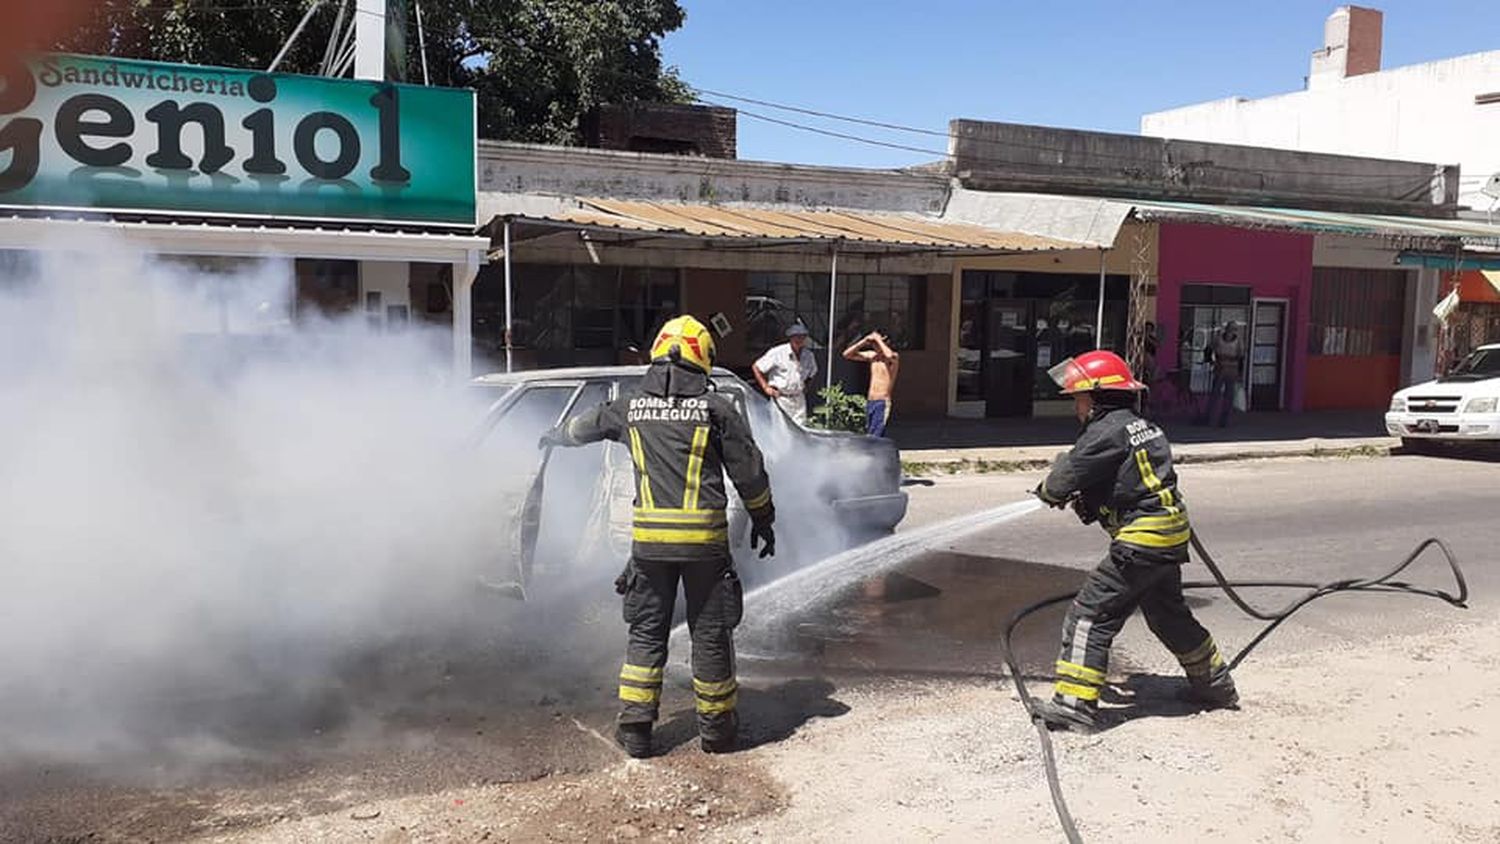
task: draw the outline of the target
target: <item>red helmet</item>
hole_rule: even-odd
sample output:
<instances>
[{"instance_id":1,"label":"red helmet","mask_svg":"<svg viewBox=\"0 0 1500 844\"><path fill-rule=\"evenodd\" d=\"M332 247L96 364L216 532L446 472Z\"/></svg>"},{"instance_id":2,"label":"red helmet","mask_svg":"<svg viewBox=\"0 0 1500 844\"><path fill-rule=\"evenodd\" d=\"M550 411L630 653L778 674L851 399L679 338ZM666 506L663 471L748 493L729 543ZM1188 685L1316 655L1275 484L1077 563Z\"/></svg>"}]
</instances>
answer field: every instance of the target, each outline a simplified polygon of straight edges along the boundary
<instances>
[{"instance_id":1,"label":"red helmet","mask_svg":"<svg viewBox=\"0 0 1500 844\"><path fill-rule=\"evenodd\" d=\"M1097 390L1140 391L1147 389L1145 385L1135 379L1126 362L1112 351L1096 350L1066 360L1050 369L1047 374L1059 385L1063 394L1072 394Z\"/></svg>"}]
</instances>

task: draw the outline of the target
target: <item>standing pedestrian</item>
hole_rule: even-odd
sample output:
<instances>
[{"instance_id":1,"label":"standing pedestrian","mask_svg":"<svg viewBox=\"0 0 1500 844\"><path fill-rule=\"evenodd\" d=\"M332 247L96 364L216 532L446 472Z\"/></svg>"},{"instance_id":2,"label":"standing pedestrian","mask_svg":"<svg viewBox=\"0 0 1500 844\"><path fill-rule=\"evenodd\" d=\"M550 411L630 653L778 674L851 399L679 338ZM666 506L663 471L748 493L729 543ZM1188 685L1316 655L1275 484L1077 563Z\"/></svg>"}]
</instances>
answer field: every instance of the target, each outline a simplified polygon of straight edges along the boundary
<instances>
[{"instance_id":1,"label":"standing pedestrian","mask_svg":"<svg viewBox=\"0 0 1500 844\"><path fill-rule=\"evenodd\" d=\"M899 372L899 353L890 347L885 337L877 331L872 331L844 350L843 356L846 360L869 363L870 367L870 379L866 399L867 435L879 437L883 436L893 410L892 396L895 382Z\"/></svg>"},{"instance_id":2,"label":"standing pedestrian","mask_svg":"<svg viewBox=\"0 0 1500 844\"><path fill-rule=\"evenodd\" d=\"M1188 560L1191 527L1172 463L1170 445L1160 427L1136 414L1139 392L1146 388L1132 376L1127 363L1112 352L1099 350L1068 359L1048 372L1066 395L1073 395L1077 415L1084 427L1072 449L1060 457L1035 494L1057 509L1070 505L1085 524L1099 522L1111 538L1108 555L1088 577L1065 615L1061 650L1056 662L1054 697L1037 705L1036 715L1050 728L1089 732L1095 729L1098 700L1106 679L1111 644L1127 620L1139 606L1152 633L1175 654L1190 683L1182 696L1210 707L1236 706L1239 697L1227 666L1210 634L1200 625L1185 602L1179 567Z\"/></svg>"},{"instance_id":3,"label":"standing pedestrian","mask_svg":"<svg viewBox=\"0 0 1500 844\"><path fill-rule=\"evenodd\" d=\"M807 417L806 395L812 388L812 382L819 372L815 356L808 347L808 330L799 322L786 330L787 342L770 349L753 364L752 371L760 389L777 403L797 424L805 426Z\"/></svg>"},{"instance_id":4,"label":"standing pedestrian","mask_svg":"<svg viewBox=\"0 0 1500 844\"><path fill-rule=\"evenodd\" d=\"M706 328L692 316L680 316L665 324L650 350L651 364L639 387L583 413L543 436L542 445L578 446L605 439L630 444L637 479L631 560L615 586L624 598L624 618L629 626L628 645L617 692L622 703L615 739L632 758L651 756L653 725L658 716L679 581L685 593L698 727L703 750L714 754L734 749L739 726L733 631L741 619L743 594L729 550L725 471L742 498L751 520L751 549L762 544L761 558L774 554L774 509L763 459L746 422L727 394L712 391L708 380L714 360L714 341Z\"/></svg>"},{"instance_id":5,"label":"standing pedestrian","mask_svg":"<svg viewBox=\"0 0 1500 844\"><path fill-rule=\"evenodd\" d=\"M1245 353L1245 344L1237 323L1231 319L1210 343L1207 351L1213 370L1212 386L1206 407L1198 420L1198 424L1208 424L1214 416L1216 405L1218 409L1217 423L1218 427L1226 427L1241 383Z\"/></svg>"}]
</instances>

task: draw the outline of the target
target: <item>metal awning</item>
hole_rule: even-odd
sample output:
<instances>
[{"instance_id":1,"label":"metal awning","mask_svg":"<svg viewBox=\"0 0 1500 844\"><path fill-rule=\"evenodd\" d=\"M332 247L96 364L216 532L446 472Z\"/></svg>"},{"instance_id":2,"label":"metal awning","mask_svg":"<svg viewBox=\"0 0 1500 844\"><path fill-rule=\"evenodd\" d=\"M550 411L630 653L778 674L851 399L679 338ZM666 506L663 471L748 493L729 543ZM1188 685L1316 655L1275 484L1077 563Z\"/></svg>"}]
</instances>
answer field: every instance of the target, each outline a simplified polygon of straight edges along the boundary
<instances>
[{"instance_id":1,"label":"metal awning","mask_svg":"<svg viewBox=\"0 0 1500 844\"><path fill-rule=\"evenodd\" d=\"M951 255L1000 254L1088 249L1095 244L1001 229L970 222L917 214L840 209L791 209L735 204L674 203L652 201L587 198L555 201L550 208L535 200L506 203L506 195L491 195L481 204L486 214L511 223L513 243L566 231L583 231L608 235L622 245L660 245L680 247L683 240L703 241L712 246L744 245L837 244L844 253L920 252Z\"/></svg>"},{"instance_id":2,"label":"metal awning","mask_svg":"<svg viewBox=\"0 0 1500 844\"><path fill-rule=\"evenodd\" d=\"M1478 248L1500 248L1500 226L1469 219L1439 219L1263 207L1211 205L1185 202L1150 201L1131 201L1136 217L1145 220L1198 222L1241 227L1399 239L1414 241L1443 241Z\"/></svg>"},{"instance_id":3,"label":"metal awning","mask_svg":"<svg viewBox=\"0 0 1500 844\"><path fill-rule=\"evenodd\" d=\"M38 216L31 213L0 217L0 249L35 250L74 250L82 243L125 243L156 254L235 256L240 257L279 257L444 263L465 263L477 260L489 246L487 239L469 234L450 232L391 231L356 224L294 225L270 221L236 219L144 221L91 217Z\"/></svg>"}]
</instances>

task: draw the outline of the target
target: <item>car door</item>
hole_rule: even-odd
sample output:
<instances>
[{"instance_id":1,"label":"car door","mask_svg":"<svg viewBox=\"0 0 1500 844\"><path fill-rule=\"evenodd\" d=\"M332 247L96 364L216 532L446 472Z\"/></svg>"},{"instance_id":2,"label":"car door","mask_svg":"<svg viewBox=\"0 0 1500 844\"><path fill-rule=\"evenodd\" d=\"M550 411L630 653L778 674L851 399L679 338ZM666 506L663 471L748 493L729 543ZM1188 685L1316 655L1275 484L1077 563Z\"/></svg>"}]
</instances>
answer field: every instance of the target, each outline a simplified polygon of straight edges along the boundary
<instances>
[{"instance_id":1,"label":"car door","mask_svg":"<svg viewBox=\"0 0 1500 844\"><path fill-rule=\"evenodd\" d=\"M560 422L582 386L579 381L550 381L520 384L492 409L487 431L480 444L478 457L484 471L494 476L496 519L501 526L500 559L486 577L497 584L514 583L524 587L530 583L544 511L544 481L547 464L536 448L542 434Z\"/></svg>"}]
</instances>

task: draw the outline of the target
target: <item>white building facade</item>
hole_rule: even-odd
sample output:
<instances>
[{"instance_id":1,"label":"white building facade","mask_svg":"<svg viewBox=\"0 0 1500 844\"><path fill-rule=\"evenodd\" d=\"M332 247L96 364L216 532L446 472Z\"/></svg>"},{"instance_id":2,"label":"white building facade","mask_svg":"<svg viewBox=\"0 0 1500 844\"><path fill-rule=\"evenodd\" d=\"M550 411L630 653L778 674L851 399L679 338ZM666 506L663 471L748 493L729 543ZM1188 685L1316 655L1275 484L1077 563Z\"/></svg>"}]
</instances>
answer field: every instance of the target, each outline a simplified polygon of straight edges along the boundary
<instances>
[{"instance_id":1,"label":"white building facade","mask_svg":"<svg viewBox=\"0 0 1500 844\"><path fill-rule=\"evenodd\" d=\"M1140 126L1142 135L1417 161L1459 164L1462 172L1459 203L1486 212L1494 201L1480 190L1500 166L1500 50L1385 70L1380 69L1382 15L1377 10L1346 6L1335 11L1325 22L1324 45L1313 53L1305 90L1257 99L1232 97L1144 115Z\"/></svg>"}]
</instances>

